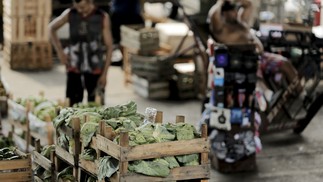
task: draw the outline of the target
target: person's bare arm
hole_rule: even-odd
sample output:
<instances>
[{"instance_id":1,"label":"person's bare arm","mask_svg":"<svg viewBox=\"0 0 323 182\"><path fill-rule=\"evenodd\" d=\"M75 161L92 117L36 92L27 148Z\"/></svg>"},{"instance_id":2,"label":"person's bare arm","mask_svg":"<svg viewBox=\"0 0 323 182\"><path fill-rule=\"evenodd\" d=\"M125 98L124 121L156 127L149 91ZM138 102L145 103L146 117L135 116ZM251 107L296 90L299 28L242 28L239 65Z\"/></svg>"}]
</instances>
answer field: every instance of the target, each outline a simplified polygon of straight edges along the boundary
<instances>
[{"instance_id":1,"label":"person's bare arm","mask_svg":"<svg viewBox=\"0 0 323 182\"><path fill-rule=\"evenodd\" d=\"M212 6L208 13L208 20L207 20L210 25L210 29L214 35L217 32L221 31L222 28L224 23L222 19L221 12L222 14L221 9L223 4L225 0L218 0L215 5Z\"/></svg>"},{"instance_id":2,"label":"person's bare arm","mask_svg":"<svg viewBox=\"0 0 323 182\"><path fill-rule=\"evenodd\" d=\"M67 9L58 17L53 20L49 25L50 38L53 45L62 64L67 65L68 63L68 58L66 54L64 52L60 41L57 35L57 30L62 27L62 26L68 22L68 18L70 10L71 9Z\"/></svg>"},{"instance_id":3,"label":"person's bare arm","mask_svg":"<svg viewBox=\"0 0 323 182\"><path fill-rule=\"evenodd\" d=\"M238 14L239 12L239 21L245 25L245 26L250 27L249 24L250 20L251 21L253 10L253 5L251 1L252 0L238 0L239 4L240 2L241 9L240 7Z\"/></svg>"},{"instance_id":4,"label":"person's bare arm","mask_svg":"<svg viewBox=\"0 0 323 182\"><path fill-rule=\"evenodd\" d=\"M112 54L113 48L112 37L111 33L111 29L110 18L108 14L105 14L103 24L103 40L106 47L106 57L102 74L99 80L98 86L105 87L107 80L107 75L109 67L110 67Z\"/></svg>"}]
</instances>

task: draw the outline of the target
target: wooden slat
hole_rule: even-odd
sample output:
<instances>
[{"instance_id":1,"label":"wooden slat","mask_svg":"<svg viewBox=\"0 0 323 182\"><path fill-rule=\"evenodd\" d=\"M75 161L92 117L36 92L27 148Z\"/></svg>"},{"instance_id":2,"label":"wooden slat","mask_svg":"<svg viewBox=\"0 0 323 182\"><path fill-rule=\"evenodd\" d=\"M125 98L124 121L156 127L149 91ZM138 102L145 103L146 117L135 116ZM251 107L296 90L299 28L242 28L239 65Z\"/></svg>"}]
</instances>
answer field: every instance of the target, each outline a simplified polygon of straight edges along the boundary
<instances>
[{"instance_id":1,"label":"wooden slat","mask_svg":"<svg viewBox=\"0 0 323 182\"><path fill-rule=\"evenodd\" d=\"M68 127L64 125L60 127L61 132L62 132L69 137L71 137L72 139L73 135L73 129L70 127Z\"/></svg>"},{"instance_id":2,"label":"wooden slat","mask_svg":"<svg viewBox=\"0 0 323 182\"><path fill-rule=\"evenodd\" d=\"M75 166L75 163L74 156L62 148L58 146L55 146L56 156L60 158L65 161L71 165Z\"/></svg>"},{"instance_id":3,"label":"wooden slat","mask_svg":"<svg viewBox=\"0 0 323 182\"><path fill-rule=\"evenodd\" d=\"M29 150L32 151L34 150L34 147L30 145L29 145L27 150L27 141L19 136L13 133L13 137L12 137L16 144L17 143L21 143L24 147L22 150L26 152L29 152Z\"/></svg>"},{"instance_id":4,"label":"wooden slat","mask_svg":"<svg viewBox=\"0 0 323 182\"><path fill-rule=\"evenodd\" d=\"M27 131L27 126L28 128L27 124L22 124L18 122L20 121L13 121L11 120L8 122L16 128L23 130L23 131Z\"/></svg>"},{"instance_id":5,"label":"wooden slat","mask_svg":"<svg viewBox=\"0 0 323 182\"><path fill-rule=\"evenodd\" d=\"M26 169L30 168L31 170L31 161L28 159L18 159L16 160L0 161L0 170L6 170L21 169L28 168Z\"/></svg>"},{"instance_id":6,"label":"wooden slat","mask_svg":"<svg viewBox=\"0 0 323 182\"><path fill-rule=\"evenodd\" d=\"M210 178L210 166L208 165L202 165L198 166L190 166L175 168L171 170L170 175L164 178L162 177L151 177L143 175L132 173L128 173L124 175L120 176L120 182L125 182L129 181L134 182L163 182L181 180L203 179L207 179Z\"/></svg>"},{"instance_id":7,"label":"wooden slat","mask_svg":"<svg viewBox=\"0 0 323 182\"><path fill-rule=\"evenodd\" d=\"M96 137L92 137L91 141L89 145L90 148L97 149L97 141Z\"/></svg>"},{"instance_id":8,"label":"wooden slat","mask_svg":"<svg viewBox=\"0 0 323 182\"><path fill-rule=\"evenodd\" d=\"M206 139L200 138L202 139L185 140L179 141L167 142L151 144L142 145L131 147L126 148L126 147L121 148L121 152L122 154L120 160L123 161L132 161L144 159L160 158L161 157L171 156L182 155L209 152L210 148L208 140Z\"/></svg>"},{"instance_id":9,"label":"wooden slat","mask_svg":"<svg viewBox=\"0 0 323 182\"><path fill-rule=\"evenodd\" d=\"M106 138L102 136L97 134L97 148L102 151L119 160L120 160L120 153L121 149L119 145Z\"/></svg>"},{"instance_id":10,"label":"wooden slat","mask_svg":"<svg viewBox=\"0 0 323 182\"><path fill-rule=\"evenodd\" d=\"M37 176L34 176L34 182L43 182L43 180Z\"/></svg>"},{"instance_id":11,"label":"wooden slat","mask_svg":"<svg viewBox=\"0 0 323 182\"><path fill-rule=\"evenodd\" d=\"M92 175L97 176L98 172L98 167L97 169L98 165L97 162L89 161L83 160L85 159L80 159L79 166L80 167L87 172L91 173Z\"/></svg>"},{"instance_id":12,"label":"wooden slat","mask_svg":"<svg viewBox=\"0 0 323 182\"><path fill-rule=\"evenodd\" d=\"M39 153L35 151L33 151L33 162L39 165L45 169L49 171L53 170L52 169L52 162L50 160L43 156Z\"/></svg>"},{"instance_id":13,"label":"wooden slat","mask_svg":"<svg viewBox=\"0 0 323 182\"><path fill-rule=\"evenodd\" d=\"M201 163L202 165L207 164L211 163L209 161L209 160L208 156L209 152L210 151L202 153L201 154ZM205 124L203 124L201 128L202 139L203 138L207 140L208 136L207 129L207 125ZM201 182L206 182L209 180L201 180Z\"/></svg>"},{"instance_id":14,"label":"wooden slat","mask_svg":"<svg viewBox=\"0 0 323 182\"><path fill-rule=\"evenodd\" d=\"M124 131L122 131L120 135L120 146L123 147L128 147L129 145L129 136L128 132ZM120 165L119 170L121 175L126 174L128 171L128 161L124 161L126 162L120 162Z\"/></svg>"},{"instance_id":15,"label":"wooden slat","mask_svg":"<svg viewBox=\"0 0 323 182\"><path fill-rule=\"evenodd\" d=\"M7 182L23 182L27 181L29 182L33 180L31 180L32 174L31 169L28 171L18 172L4 173L0 173L0 181Z\"/></svg>"}]
</instances>

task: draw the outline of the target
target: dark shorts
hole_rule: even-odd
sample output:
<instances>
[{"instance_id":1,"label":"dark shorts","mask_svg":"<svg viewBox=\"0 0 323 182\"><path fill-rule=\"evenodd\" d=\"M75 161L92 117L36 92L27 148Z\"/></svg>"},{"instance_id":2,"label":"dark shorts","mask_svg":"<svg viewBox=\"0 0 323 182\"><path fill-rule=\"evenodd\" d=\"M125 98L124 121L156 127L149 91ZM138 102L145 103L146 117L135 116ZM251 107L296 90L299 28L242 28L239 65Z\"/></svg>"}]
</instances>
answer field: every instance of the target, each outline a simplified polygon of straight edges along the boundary
<instances>
[{"instance_id":1,"label":"dark shorts","mask_svg":"<svg viewBox=\"0 0 323 182\"><path fill-rule=\"evenodd\" d=\"M95 92L97 85L98 80L100 77L100 75L91 74L87 73L82 74L70 72L68 72L67 75L67 80L66 97L70 99L70 104L72 107L75 103L79 103L83 101L84 91L84 89L86 89L88 97L87 99L89 103L95 101Z\"/></svg>"},{"instance_id":2,"label":"dark shorts","mask_svg":"<svg viewBox=\"0 0 323 182\"><path fill-rule=\"evenodd\" d=\"M139 24L143 24L144 26L144 21L140 14L132 14L116 13L112 13L111 16L111 23L112 29L113 43L118 45L121 40L121 38L120 29L121 25L126 25Z\"/></svg>"}]
</instances>

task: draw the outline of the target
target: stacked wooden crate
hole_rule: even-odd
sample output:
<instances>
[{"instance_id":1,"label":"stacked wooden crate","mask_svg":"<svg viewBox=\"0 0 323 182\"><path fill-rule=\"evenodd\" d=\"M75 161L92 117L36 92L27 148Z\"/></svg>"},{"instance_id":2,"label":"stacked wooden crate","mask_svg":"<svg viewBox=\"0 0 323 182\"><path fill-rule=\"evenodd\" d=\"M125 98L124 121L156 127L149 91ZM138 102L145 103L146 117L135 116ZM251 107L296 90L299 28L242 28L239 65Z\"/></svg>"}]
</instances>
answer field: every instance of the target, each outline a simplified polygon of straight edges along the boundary
<instances>
[{"instance_id":1,"label":"stacked wooden crate","mask_svg":"<svg viewBox=\"0 0 323 182\"><path fill-rule=\"evenodd\" d=\"M169 81L175 73L175 69L173 67L174 61L175 60L165 56L149 55L151 56L132 55L131 59L131 63L133 78L133 84L135 92L139 95L146 98L157 99L165 99L170 97Z\"/></svg>"},{"instance_id":2,"label":"stacked wooden crate","mask_svg":"<svg viewBox=\"0 0 323 182\"><path fill-rule=\"evenodd\" d=\"M131 82L131 78L132 68L130 63L133 55L137 55L144 56L151 53L159 48L159 34L157 30L153 28L146 27L142 25L124 25L122 26L121 27L121 41L120 43L123 47L123 66L125 74L125 83L129 83Z\"/></svg>"},{"instance_id":3,"label":"stacked wooden crate","mask_svg":"<svg viewBox=\"0 0 323 182\"><path fill-rule=\"evenodd\" d=\"M51 0L3 0L3 7L4 47L4 59L9 61L12 69L25 69L29 70L42 69L50 69L52 66L52 56L51 45L49 41L49 33L47 27L50 21L51 15Z\"/></svg>"}]
</instances>

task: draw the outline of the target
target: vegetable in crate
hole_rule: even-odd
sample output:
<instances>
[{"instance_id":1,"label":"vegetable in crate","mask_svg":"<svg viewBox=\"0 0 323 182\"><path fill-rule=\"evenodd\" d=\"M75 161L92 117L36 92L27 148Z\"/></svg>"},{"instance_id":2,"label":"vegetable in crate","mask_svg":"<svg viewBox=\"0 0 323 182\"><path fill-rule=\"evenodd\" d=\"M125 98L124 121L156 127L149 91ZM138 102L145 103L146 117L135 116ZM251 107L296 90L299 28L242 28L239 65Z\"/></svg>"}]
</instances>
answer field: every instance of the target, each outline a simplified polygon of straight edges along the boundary
<instances>
[{"instance_id":1,"label":"vegetable in crate","mask_svg":"<svg viewBox=\"0 0 323 182\"><path fill-rule=\"evenodd\" d=\"M88 161L94 161L96 158L97 157L96 150L95 150L91 148L87 148L86 150L85 148L81 155L81 158Z\"/></svg>"},{"instance_id":2,"label":"vegetable in crate","mask_svg":"<svg viewBox=\"0 0 323 182\"><path fill-rule=\"evenodd\" d=\"M19 159L23 158L15 153L16 148L12 147L4 147L6 148L1 148L0 151L0 161L7 160L13 160Z\"/></svg>"},{"instance_id":3,"label":"vegetable in crate","mask_svg":"<svg viewBox=\"0 0 323 182\"><path fill-rule=\"evenodd\" d=\"M189 140L200 137L193 125L185 123L168 124L164 125L158 124L154 124L150 123L136 129L135 131L129 132L129 145L132 146L152 143L156 143L172 141L181 140ZM158 176L165 177L169 175L170 169L182 166L190 166L199 165L199 154L192 154L188 155L184 155L172 157L165 157L160 159L148 160L144 160L136 161L129 163L129 171L143 174L151 176ZM115 141L118 142L119 137L117 137Z\"/></svg>"},{"instance_id":4,"label":"vegetable in crate","mask_svg":"<svg viewBox=\"0 0 323 182\"><path fill-rule=\"evenodd\" d=\"M128 104L113 106L115 107L110 107L103 109L102 109L98 112L104 117L102 118L108 120L112 118L124 117L136 115L137 110L137 106L135 102L131 101L127 103Z\"/></svg>"},{"instance_id":5,"label":"vegetable in crate","mask_svg":"<svg viewBox=\"0 0 323 182\"><path fill-rule=\"evenodd\" d=\"M43 168L37 164L35 170L34 170L36 175L40 177L41 177L41 180L42 178L44 182L50 182L51 180L51 171L48 171ZM48 159L50 159L51 150L52 151L56 150L55 149L55 145L46 145L48 146L44 146L40 154Z\"/></svg>"},{"instance_id":6,"label":"vegetable in crate","mask_svg":"<svg viewBox=\"0 0 323 182\"><path fill-rule=\"evenodd\" d=\"M129 170L130 171L146 175L151 176L167 177L170 173L169 165L170 167L170 165L166 160L162 159L155 159L151 161L146 160L148 161L141 160L139 161L135 161L131 163L130 163L128 168Z\"/></svg>"},{"instance_id":7,"label":"vegetable in crate","mask_svg":"<svg viewBox=\"0 0 323 182\"><path fill-rule=\"evenodd\" d=\"M44 99L44 101L35 106L33 113L36 117L43 121L47 120L46 119L46 116L49 116L50 118L50 120L52 120L57 116L56 111L56 107L59 106L55 103L50 101L45 101Z\"/></svg>"},{"instance_id":8,"label":"vegetable in crate","mask_svg":"<svg viewBox=\"0 0 323 182\"><path fill-rule=\"evenodd\" d=\"M119 167L119 161L110 156L106 156L104 157L100 157L98 165L99 163L98 179L101 180L105 179L106 177L110 178L114 173L118 171Z\"/></svg>"},{"instance_id":9,"label":"vegetable in crate","mask_svg":"<svg viewBox=\"0 0 323 182\"><path fill-rule=\"evenodd\" d=\"M57 174L57 178L58 182L74 182L76 180L74 176L73 175L73 169L71 166L64 169L64 170Z\"/></svg>"},{"instance_id":10,"label":"vegetable in crate","mask_svg":"<svg viewBox=\"0 0 323 182\"><path fill-rule=\"evenodd\" d=\"M0 148L3 148L13 146L14 144L13 140L10 138L0 135Z\"/></svg>"}]
</instances>

